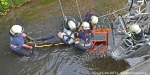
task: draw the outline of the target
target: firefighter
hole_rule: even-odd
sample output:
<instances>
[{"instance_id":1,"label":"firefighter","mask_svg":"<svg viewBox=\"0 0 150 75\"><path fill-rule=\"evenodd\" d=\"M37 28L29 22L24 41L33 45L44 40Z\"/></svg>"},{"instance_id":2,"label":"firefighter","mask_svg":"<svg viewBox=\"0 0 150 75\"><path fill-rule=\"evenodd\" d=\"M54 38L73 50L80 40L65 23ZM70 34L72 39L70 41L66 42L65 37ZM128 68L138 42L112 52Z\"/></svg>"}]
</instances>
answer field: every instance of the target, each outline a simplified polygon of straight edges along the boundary
<instances>
[{"instance_id":1,"label":"firefighter","mask_svg":"<svg viewBox=\"0 0 150 75\"><path fill-rule=\"evenodd\" d=\"M76 28L80 26L80 22L79 22L72 17L70 16L65 16L64 21L64 29L67 30L73 30L71 31L78 29Z\"/></svg>"},{"instance_id":2,"label":"firefighter","mask_svg":"<svg viewBox=\"0 0 150 75\"><path fill-rule=\"evenodd\" d=\"M138 41L142 40L142 39L144 35L143 30L138 26L140 25L134 24L129 26L129 31L131 32L131 36L134 40Z\"/></svg>"},{"instance_id":3,"label":"firefighter","mask_svg":"<svg viewBox=\"0 0 150 75\"><path fill-rule=\"evenodd\" d=\"M83 22L81 26L82 27L82 31L79 31L77 35L78 41L75 42L75 47L80 49L83 50L87 50L91 47L92 43L91 38L91 33L90 26L88 22Z\"/></svg>"},{"instance_id":4,"label":"firefighter","mask_svg":"<svg viewBox=\"0 0 150 75\"><path fill-rule=\"evenodd\" d=\"M88 10L84 15L85 18L84 18L83 22L88 22L90 26L90 29L92 33L91 34L92 37L94 37L94 35L92 31L92 30L96 30L96 27L98 23L98 18L99 17L95 16L95 12L90 10ZM82 29L81 25L80 28L77 30L79 31L83 30Z\"/></svg>"},{"instance_id":5,"label":"firefighter","mask_svg":"<svg viewBox=\"0 0 150 75\"><path fill-rule=\"evenodd\" d=\"M38 46L45 44L57 44L61 42L64 42L65 44L69 44L69 45L73 43L74 43L74 35L71 30L65 30L63 31L61 33L61 31L57 33L58 32L54 33L51 33L45 36L34 38L34 41L33 41L35 44L35 46L39 45ZM43 42L38 42L38 40L42 41Z\"/></svg>"},{"instance_id":6,"label":"firefighter","mask_svg":"<svg viewBox=\"0 0 150 75\"><path fill-rule=\"evenodd\" d=\"M129 30L127 39L125 43L125 44L127 47L132 45L136 45L137 43L141 43L143 41L141 41L144 35L143 31L142 30L139 26L140 25L134 24L132 25L130 25L128 29Z\"/></svg>"},{"instance_id":7,"label":"firefighter","mask_svg":"<svg viewBox=\"0 0 150 75\"><path fill-rule=\"evenodd\" d=\"M24 28L22 26L18 25L13 25L11 28L9 33L10 37L10 49L19 54L25 56L31 56L32 55L32 51L30 51L34 48L33 47L26 44L25 45L24 38L28 38L28 39L31 37L27 36L24 32L23 34Z\"/></svg>"},{"instance_id":8,"label":"firefighter","mask_svg":"<svg viewBox=\"0 0 150 75\"><path fill-rule=\"evenodd\" d=\"M98 18L99 17L95 16L95 12L90 10L88 10L84 15L85 19L84 17L84 21L89 23L90 24L90 28L91 30L95 30L96 28L97 23L98 25Z\"/></svg>"}]
</instances>

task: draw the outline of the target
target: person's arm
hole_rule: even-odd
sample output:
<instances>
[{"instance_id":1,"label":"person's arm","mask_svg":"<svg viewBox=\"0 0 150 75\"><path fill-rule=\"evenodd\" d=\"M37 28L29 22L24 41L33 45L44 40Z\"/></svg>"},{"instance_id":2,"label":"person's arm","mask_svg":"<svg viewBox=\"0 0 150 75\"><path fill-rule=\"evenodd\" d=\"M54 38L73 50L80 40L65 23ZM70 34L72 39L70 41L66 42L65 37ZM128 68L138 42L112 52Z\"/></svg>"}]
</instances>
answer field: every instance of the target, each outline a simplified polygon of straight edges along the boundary
<instances>
[{"instance_id":1,"label":"person's arm","mask_svg":"<svg viewBox=\"0 0 150 75\"><path fill-rule=\"evenodd\" d=\"M34 39L27 35L28 34L22 33L22 36L28 40L29 41L33 40L31 41L35 40Z\"/></svg>"},{"instance_id":2,"label":"person's arm","mask_svg":"<svg viewBox=\"0 0 150 75\"><path fill-rule=\"evenodd\" d=\"M33 50L33 47L26 44L21 45L25 48L27 48L31 50L32 48Z\"/></svg>"},{"instance_id":3,"label":"person's arm","mask_svg":"<svg viewBox=\"0 0 150 75\"><path fill-rule=\"evenodd\" d=\"M78 32L82 30L82 26L80 26L78 30Z\"/></svg>"},{"instance_id":4,"label":"person's arm","mask_svg":"<svg viewBox=\"0 0 150 75\"><path fill-rule=\"evenodd\" d=\"M24 33L22 33L22 35L24 38L28 36Z\"/></svg>"},{"instance_id":5,"label":"person's arm","mask_svg":"<svg viewBox=\"0 0 150 75\"><path fill-rule=\"evenodd\" d=\"M25 38L32 38L26 34L27 33L22 33L22 36Z\"/></svg>"}]
</instances>

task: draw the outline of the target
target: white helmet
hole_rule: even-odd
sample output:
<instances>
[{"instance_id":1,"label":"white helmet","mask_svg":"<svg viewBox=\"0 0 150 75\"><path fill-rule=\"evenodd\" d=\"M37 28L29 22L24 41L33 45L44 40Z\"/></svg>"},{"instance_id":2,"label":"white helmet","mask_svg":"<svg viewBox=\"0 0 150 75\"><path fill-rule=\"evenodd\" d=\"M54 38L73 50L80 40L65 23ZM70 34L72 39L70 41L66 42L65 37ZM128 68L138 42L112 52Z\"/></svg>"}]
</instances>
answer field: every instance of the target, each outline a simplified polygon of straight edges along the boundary
<instances>
[{"instance_id":1,"label":"white helmet","mask_svg":"<svg viewBox=\"0 0 150 75\"><path fill-rule=\"evenodd\" d=\"M93 25L97 25L98 21L98 17L95 16L91 16L91 24Z\"/></svg>"},{"instance_id":2,"label":"white helmet","mask_svg":"<svg viewBox=\"0 0 150 75\"><path fill-rule=\"evenodd\" d=\"M141 32L141 27L140 29L139 25L135 24L129 26L129 30L132 34L133 33L137 34Z\"/></svg>"},{"instance_id":3,"label":"white helmet","mask_svg":"<svg viewBox=\"0 0 150 75\"><path fill-rule=\"evenodd\" d=\"M87 30L90 29L90 26L88 22L83 22L82 24L83 30Z\"/></svg>"},{"instance_id":4,"label":"white helmet","mask_svg":"<svg viewBox=\"0 0 150 75\"><path fill-rule=\"evenodd\" d=\"M76 25L73 21L69 21L68 24L68 25L71 30L75 30L76 29Z\"/></svg>"},{"instance_id":5,"label":"white helmet","mask_svg":"<svg viewBox=\"0 0 150 75\"><path fill-rule=\"evenodd\" d=\"M14 35L18 35L24 31L23 27L22 27L19 25L13 25L10 30L10 33Z\"/></svg>"}]
</instances>

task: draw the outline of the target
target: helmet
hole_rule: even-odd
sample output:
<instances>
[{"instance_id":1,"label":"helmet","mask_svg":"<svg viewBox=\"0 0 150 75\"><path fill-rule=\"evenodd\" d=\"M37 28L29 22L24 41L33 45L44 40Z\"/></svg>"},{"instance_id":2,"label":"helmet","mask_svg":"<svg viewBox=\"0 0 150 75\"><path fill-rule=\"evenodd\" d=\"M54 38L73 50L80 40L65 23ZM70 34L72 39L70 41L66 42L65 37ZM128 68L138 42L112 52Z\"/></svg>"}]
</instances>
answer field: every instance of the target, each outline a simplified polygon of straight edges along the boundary
<instances>
[{"instance_id":1,"label":"helmet","mask_svg":"<svg viewBox=\"0 0 150 75\"><path fill-rule=\"evenodd\" d=\"M88 22L83 22L82 24L83 30L87 30L90 29L90 26Z\"/></svg>"},{"instance_id":2,"label":"helmet","mask_svg":"<svg viewBox=\"0 0 150 75\"><path fill-rule=\"evenodd\" d=\"M22 27L19 25L13 25L10 30L10 33L14 35L18 35L24 31L23 27Z\"/></svg>"},{"instance_id":3,"label":"helmet","mask_svg":"<svg viewBox=\"0 0 150 75\"><path fill-rule=\"evenodd\" d=\"M91 24L93 25L97 25L98 21L98 17L95 16L91 16Z\"/></svg>"},{"instance_id":4,"label":"helmet","mask_svg":"<svg viewBox=\"0 0 150 75\"><path fill-rule=\"evenodd\" d=\"M141 32L141 27L140 29L139 25L135 24L129 26L129 30L132 34L133 33L137 34Z\"/></svg>"},{"instance_id":5,"label":"helmet","mask_svg":"<svg viewBox=\"0 0 150 75\"><path fill-rule=\"evenodd\" d=\"M68 25L71 30L75 30L76 29L76 25L73 21L69 21L68 24Z\"/></svg>"}]
</instances>

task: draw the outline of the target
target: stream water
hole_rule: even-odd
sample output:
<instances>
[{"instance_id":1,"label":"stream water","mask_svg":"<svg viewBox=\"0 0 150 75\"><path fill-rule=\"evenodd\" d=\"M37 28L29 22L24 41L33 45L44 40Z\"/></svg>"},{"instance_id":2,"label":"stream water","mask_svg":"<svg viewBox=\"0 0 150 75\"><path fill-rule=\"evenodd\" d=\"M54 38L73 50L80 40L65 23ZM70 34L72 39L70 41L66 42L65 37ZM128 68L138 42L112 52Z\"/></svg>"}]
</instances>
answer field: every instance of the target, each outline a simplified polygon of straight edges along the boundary
<instances>
[{"instance_id":1,"label":"stream water","mask_svg":"<svg viewBox=\"0 0 150 75\"><path fill-rule=\"evenodd\" d=\"M21 15L16 15L12 18L14 19L5 20L5 19L1 22L0 23L0 35L1 33L0 40L0 75L39 75L39 72L43 74L41 75L104 75L108 74L111 75L115 75L120 72L128 68L130 66L123 60L116 61L110 57L101 57L97 56L98 51L94 52L94 53L89 55L88 53L77 49L70 45L71 46L63 45L55 46L40 48L35 48L34 51L33 55L31 59L28 59L22 56L21 56L10 50L9 45L9 30L12 25L17 24L18 24L24 27L25 31L29 36L34 37L44 36L45 35L52 32L57 32L62 29L62 14L58 14L57 16L52 15L45 19L44 16L39 18L43 18L42 20L35 22L30 22L22 17L19 16ZM77 19L80 20L78 16L77 15L79 14L74 14L70 13L70 16L72 16Z\"/></svg>"}]
</instances>

